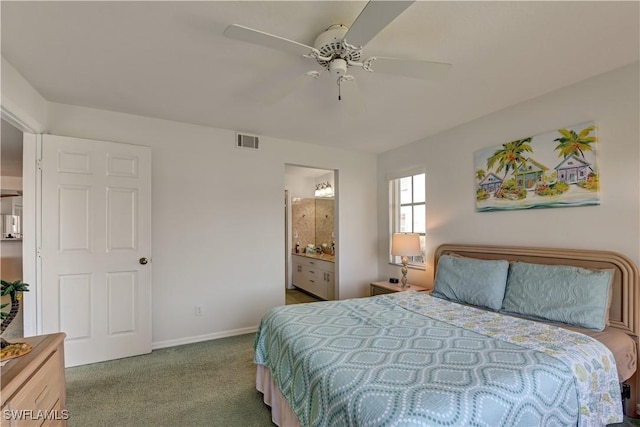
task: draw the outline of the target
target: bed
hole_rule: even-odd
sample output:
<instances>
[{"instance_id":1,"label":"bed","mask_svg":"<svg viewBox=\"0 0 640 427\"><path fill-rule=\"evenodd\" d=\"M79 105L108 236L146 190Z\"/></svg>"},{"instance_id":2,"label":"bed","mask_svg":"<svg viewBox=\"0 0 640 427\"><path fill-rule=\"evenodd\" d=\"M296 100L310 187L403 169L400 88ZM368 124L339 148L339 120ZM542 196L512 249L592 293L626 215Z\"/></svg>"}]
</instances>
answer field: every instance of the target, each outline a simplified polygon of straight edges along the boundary
<instances>
[{"instance_id":1,"label":"bed","mask_svg":"<svg viewBox=\"0 0 640 427\"><path fill-rule=\"evenodd\" d=\"M367 425L371 426L446 425L570 425L591 426L622 422L623 411L634 416L637 393L636 367L639 323L637 308L639 278L637 267L624 255L602 251L445 244L436 249L434 264L436 273L434 293L430 294L411 291L364 298L276 307L264 316L255 339L256 386L272 410L272 421L279 426ZM567 298L575 302L568 308L553 305ZM566 289L556 286L568 277Z\"/></svg>"}]
</instances>

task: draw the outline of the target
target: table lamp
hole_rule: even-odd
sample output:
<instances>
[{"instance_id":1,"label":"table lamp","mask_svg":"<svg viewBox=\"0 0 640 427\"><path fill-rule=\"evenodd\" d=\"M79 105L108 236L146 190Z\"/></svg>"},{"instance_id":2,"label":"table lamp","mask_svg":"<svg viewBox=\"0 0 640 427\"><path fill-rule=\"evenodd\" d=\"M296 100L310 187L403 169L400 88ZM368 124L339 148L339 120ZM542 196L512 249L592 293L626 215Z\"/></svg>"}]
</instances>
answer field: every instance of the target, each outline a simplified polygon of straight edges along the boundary
<instances>
[{"instance_id":1,"label":"table lamp","mask_svg":"<svg viewBox=\"0 0 640 427\"><path fill-rule=\"evenodd\" d=\"M407 270L408 256L414 256L421 255L421 250L419 236L418 234L408 233L394 233L392 237L392 242L391 253L395 256L401 256L402 264L402 277L401 281L403 289L407 287Z\"/></svg>"}]
</instances>

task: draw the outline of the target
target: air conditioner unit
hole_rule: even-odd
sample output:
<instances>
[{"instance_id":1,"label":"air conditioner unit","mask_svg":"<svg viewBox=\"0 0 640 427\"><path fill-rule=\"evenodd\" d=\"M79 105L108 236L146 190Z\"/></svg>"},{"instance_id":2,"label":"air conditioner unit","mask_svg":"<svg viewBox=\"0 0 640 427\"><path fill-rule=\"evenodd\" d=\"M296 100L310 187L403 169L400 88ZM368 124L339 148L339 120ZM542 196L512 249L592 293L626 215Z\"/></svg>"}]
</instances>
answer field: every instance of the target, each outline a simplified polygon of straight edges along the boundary
<instances>
[{"instance_id":1,"label":"air conditioner unit","mask_svg":"<svg viewBox=\"0 0 640 427\"><path fill-rule=\"evenodd\" d=\"M238 148L259 149L259 137L257 136L238 133L236 135L236 145Z\"/></svg>"}]
</instances>

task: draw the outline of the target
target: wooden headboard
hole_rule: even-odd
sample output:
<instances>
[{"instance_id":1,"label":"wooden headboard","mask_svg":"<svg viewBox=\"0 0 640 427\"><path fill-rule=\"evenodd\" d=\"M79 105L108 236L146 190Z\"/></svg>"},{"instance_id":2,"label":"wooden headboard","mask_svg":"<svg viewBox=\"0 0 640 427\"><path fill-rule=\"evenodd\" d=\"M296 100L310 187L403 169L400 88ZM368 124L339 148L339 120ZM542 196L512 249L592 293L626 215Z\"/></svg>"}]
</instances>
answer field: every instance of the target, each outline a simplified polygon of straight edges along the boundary
<instances>
[{"instance_id":1,"label":"wooden headboard","mask_svg":"<svg viewBox=\"0 0 640 427\"><path fill-rule=\"evenodd\" d=\"M618 253L606 251L546 248L494 246L455 244L443 244L436 249L434 263L434 271L437 271L437 265L439 257L452 252L464 256L483 259L505 259L511 261L520 261L539 264L568 265L588 268L611 269L615 270L612 299L609 318L611 326L622 330L633 337L637 342L640 330L640 321L638 313L638 299L640 295L640 282L638 268L630 259Z\"/></svg>"}]
</instances>

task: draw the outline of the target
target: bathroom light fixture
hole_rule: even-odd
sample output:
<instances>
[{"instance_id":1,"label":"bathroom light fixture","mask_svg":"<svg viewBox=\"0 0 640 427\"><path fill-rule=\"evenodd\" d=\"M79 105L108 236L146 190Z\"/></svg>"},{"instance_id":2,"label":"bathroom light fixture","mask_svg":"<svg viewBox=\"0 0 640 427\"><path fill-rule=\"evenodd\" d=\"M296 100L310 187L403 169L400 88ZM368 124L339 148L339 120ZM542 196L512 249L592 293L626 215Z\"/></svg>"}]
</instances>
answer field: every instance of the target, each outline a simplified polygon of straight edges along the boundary
<instances>
[{"instance_id":1,"label":"bathroom light fixture","mask_svg":"<svg viewBox=\"0 0 640 427\"><path fill-rule=\"evenodd\" d=\"M332 188L329 182L325 182L316 185L315 194L314 192L315 197L333 197L334 193Z\"/></svg>"},{"instance_id":2,"label":"bathroom light fixture","mask_svg":"<svg viewBox=\"0 0 640 427\"><path fill-rule=\"evenodd\" d=\"M330 184L327 181L325 191L325 197L333 197L334 195L333 190Z\"/></svg>"},{"instance_id":3,"label":"bathroom light fixture","mask_svg":"<svg viewBox=\"0 0 640 427\"><path fill-rule=\"evenodd\" d=\"M401 268L402 276L401 282L402 284L401 288L407 288L407 272L408 256L416 256L421 254L419 235L411 233L394 233L392 237L392 244L391 253L395 256L401 256L402 264L402 270Z\"/></svg>"}]
</instances>

